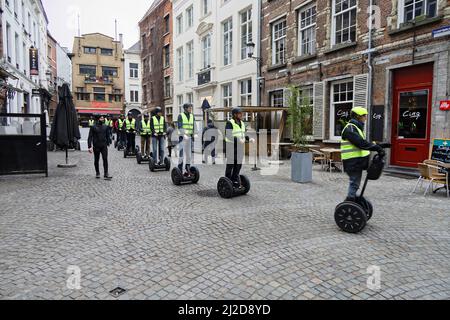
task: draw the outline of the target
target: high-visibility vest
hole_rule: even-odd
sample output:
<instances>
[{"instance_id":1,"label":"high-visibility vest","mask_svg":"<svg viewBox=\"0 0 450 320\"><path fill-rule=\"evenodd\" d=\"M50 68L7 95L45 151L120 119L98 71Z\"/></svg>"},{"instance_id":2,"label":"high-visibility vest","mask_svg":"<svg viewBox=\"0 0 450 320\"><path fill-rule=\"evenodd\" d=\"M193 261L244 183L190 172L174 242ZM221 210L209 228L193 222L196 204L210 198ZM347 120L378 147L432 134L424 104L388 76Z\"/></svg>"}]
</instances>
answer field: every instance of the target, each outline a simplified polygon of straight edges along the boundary
<instances>
[{"instance_id":1,"label":"high-visibility vest","mask_svg":"<svg viewBox=\"0 0 450 320\"><path fill-rule=\"evenodd\" d=\"M110 124L110 120L105 120L105 123L103 123L107 126L111 125Z\"/></svg>"},{"instance_id":2,"label":"high-visibility vest","mask_svg":"<svg viewBox=\"0 0 450 320\"><path fill-rule=\"evenodd\" d=\"M130 131L131 129L135 130L136 126L136 120L134 119L133 118L131 122L129 119L125 119L127 120L125 122L127 131Z\"/></svg>"},{"instance_id":3,"label":"high-visibility vest","mask_svg":"<svg viewBox=\"0 0 450 320\"><path fill-rule=\"evenodd\" d=\"M95 120L89 120L89 127L94 127L95 125Z\"/></svg>"},{"instance_id":4,"label":"high-visibility vest","mask_svg":"<svg viewBox=\"0 0 450 320\"><path fill-rule=\"evenodd\" d=\"M154 129L155 133L160 134L164 133L164 117L161 116L159 120L158 119L155 115L154 117L152 117Z\"/></svg>"},{"instance_id":5,"label":"high-visibility vest","mask_svg":"<svg viewBox=\"0 0 450 320\"><path fill-rule=\"evenodd\" d=\"M362 158L370 156L370 151L360 149L354 145L349 141L343 139L341 142L341 148L342 160L348 160L356 158ZM343 132L350 126L354 126L357 130L358 134L364 139L366 139L366 135L365 134L359 127L352 123L348 123L344 129Z\"/></svg>"},{"instance_id":6,"label":"high-visibility vest","mask_svg":"<svg viewBox=\"0 0 450 320\"><path fill-rule=\"evenodd\" d=\"M189 116L189 120L185 113L183 113L181 114L182 118L182 128L185 132L186 135L192 135L194 131L194 118L193 114L190 114Z\"/></svg>"},{"instance_id":7,"label":"high-visibility vest","mask_svg":"<svg viewBox=\"0 0 450 320\"><path fill-rule=\"evenodd\" d=\"M237 124L235 120L233 119L229 121L232 124L233 128L232 133L233 137L238 139L240 140L245 139L246 126L245 125L243 121L241 121L241 125ZM233 141L231 141L227 138L226 137L226 142L233 143Z\"/></svg>"},{"instance_id":8,"label":"high-visibility vest","mask_svg":"<svg viewBox=\"0 0 450 320\"><path fill-rule=\"evenodd\" d=\"M123 130L123 126L125 121L120 119L118 121L118 128L119 130Z\"/></svg>"},{"instance_id":9,"label":"high-visibility vest","mask_svg":"<svg viewBox=\"0 0 450 320\"><path fill-rule=\"evenodd\" d=\"M141 136L143 136L150 135L151 133L151 124L149 120L146 124L145 121L146 120L142 120L141 126L142 126Z\"/></svg>"}]
</instances>

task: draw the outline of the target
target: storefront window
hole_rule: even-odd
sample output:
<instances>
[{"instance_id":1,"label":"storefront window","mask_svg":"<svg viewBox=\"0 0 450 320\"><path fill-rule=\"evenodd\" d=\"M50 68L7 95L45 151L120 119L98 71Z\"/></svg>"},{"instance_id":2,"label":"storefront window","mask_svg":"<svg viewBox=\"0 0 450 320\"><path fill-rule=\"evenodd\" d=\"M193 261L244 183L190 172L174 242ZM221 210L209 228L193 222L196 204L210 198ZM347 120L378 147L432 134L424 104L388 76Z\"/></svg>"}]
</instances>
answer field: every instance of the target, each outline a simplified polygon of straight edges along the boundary
<instances>
[{"instance_id":1,"label":"storefront window","mask_svg":"<svg viewBox=\"0 0 450 320\"><path fill-rule=\"evenodd\" d=\"M331 135L330 135L332 139L340 139L343 130L351 118L351 111L353 107L353 92L354 88L353 81L344 80L346 81L337 82L332 84L331 101Z\"/></svg>"},{"instance_id":2,"label":"storefront window","mask_svg":"<svg viewBox=\"0 0 450 320\"><path fill-rule=\"evenodd\" d=\"M421 91L406 92L400 93L398 135L400 138L421 139L426 139L427 135L427 126L428 104L428 90L419 90Z\"/></svg>"}]
</instances>

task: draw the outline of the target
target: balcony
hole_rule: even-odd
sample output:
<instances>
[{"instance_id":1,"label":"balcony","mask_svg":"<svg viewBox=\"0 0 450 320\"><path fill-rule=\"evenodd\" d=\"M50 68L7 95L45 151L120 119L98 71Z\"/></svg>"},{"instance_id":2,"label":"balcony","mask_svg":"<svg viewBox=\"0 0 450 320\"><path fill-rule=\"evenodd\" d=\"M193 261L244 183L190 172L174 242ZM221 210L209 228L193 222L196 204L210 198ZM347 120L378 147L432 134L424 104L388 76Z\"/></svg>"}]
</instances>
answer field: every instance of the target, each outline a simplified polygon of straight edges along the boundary
<instances>
[{"instance_id":1,"label":"balcony","mask_svg":"<svg viewBox=\"0 0 450 320\"><path fill-rule=\"evenodd\" d=\"M203 72L198 73L198 86L201 86L207 84L211 82L211 69L207 69L206 71L201 71Z\"/></svg>"},{"instance_id":2,"label":"balcony","mask_svg":"<svg viewBox=\"0 0 450 320\"><path fill-rule=\"evenodd\" d=\"M113 81L112 77L101 77L86 75L85 78L85 83L88 84L113 84Z\"/></svg>"}]
</instances>

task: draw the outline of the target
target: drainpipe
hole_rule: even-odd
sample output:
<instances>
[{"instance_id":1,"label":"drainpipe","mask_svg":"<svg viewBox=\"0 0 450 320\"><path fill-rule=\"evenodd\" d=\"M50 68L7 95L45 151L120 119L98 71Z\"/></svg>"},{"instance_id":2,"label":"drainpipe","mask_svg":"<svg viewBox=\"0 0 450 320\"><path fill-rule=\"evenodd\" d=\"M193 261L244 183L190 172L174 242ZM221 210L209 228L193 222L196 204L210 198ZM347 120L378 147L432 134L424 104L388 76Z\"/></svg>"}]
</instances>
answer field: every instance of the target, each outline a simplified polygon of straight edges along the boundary
<instances>
[{"instance_id":1,"label":"drainpipe","mask_svg":"<svg viewBox=\"0 0 450 320\"><path fill-rule=\"evenodd\" d=\"M373 16L372 18L373 10L373 0L370 0L369 9L370 11L369 20L368 55L367 64L369 72L368 87L368 104L369 118L367 122L367 132L371 140L371 123L372 105L373 99L372 95L373 89L373 76L372 53L372 45L373 23Z\"/></svg>"},{"instance_id":2,"label":"drainpipe","mask_svg":"<svg viewBox=\"0 0 450 320\"><path fill-rule=\"evenodd\" d=\"M261 99L262 83L261 79L262 71L261 73L262 57L261 41L262 29L262 24L263 18L261 12L262 14L262 3L261 5L262 0L258 0L257 3L257 13L259 18L258 25L258 37L257 41L258 45L258 52L257 57L260 58L256 61L257 63L257 95L257 106L259 107L261 104Z\"/></svg>"}]
</instances>

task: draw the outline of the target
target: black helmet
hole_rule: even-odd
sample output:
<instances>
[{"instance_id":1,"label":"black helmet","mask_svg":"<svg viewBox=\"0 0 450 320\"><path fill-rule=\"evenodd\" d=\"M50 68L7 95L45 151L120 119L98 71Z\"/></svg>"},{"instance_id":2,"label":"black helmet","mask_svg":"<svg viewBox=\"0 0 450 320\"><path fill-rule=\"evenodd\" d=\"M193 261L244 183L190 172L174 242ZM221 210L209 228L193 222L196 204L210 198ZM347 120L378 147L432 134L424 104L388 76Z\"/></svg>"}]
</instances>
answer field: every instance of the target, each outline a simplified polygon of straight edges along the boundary
<instances>
[{"instance_id":1,"label":"black helmet","mask_svg":"<svg viewBox=\"0 0 450 320\"><path fill-rule=\"evenodd\" d=\"M185 111L190 108L194 106L190 103L185 103L183 106L183 108Z\"/></svg>"},{"instance_id":2,"label":"black helmet","mask_svg":"<svg viewBox=\"0 0 450 320\"><path fill-rule=\"evenodd\" d=\"M155 111L155 114L162 112L162 108L160 107L156 107L154 113Z\"/></svg>"},{"instance_id":3,"label":"black helmet","mask_svg":"<svg viewBox=\"0 0 450 320\"><path fill-rule=\"evenodd\" d=\"M240 107L236 107L232 109L232 115L235 116L237 114L242 113L242 109Z\"/></svg>"},{"instance_id":4,"label":"black helmet","mask_svg":"<svg viewBox=\"0 0 450 320\"><path fill-rule=\"evenodd\" d=\"M128 116L132 116L133 115L130 111L128 114Z\"/></svg>"},{"instance_id":5,"label":"black helmet","mask_svg":"<svg viewBox=\"0 0 450 320\"><path fill-rule=\"evenodd\" d=\"M145 113L144 116L144 118L149 118L149 114L147 113Z\"/></svg>"}]
</instances>

